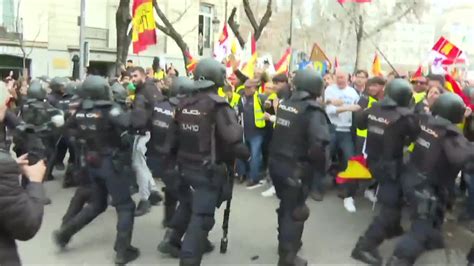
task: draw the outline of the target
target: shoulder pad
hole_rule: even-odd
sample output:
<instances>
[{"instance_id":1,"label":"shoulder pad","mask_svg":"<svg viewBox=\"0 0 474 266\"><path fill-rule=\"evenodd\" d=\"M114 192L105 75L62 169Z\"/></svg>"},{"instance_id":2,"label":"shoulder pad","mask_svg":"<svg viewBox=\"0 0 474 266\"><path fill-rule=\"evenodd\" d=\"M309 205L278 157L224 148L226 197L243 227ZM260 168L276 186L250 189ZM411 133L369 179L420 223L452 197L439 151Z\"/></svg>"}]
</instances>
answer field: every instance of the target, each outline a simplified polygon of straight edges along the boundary
<instances>
[{"instance_id":1,"label":"shoulder pad","mask_svg":"<svg viewBox=\"0 0 474 266\"><path fill-rule=\"evenodd\" d=\"M462 134L460 130L456 125L452 124L450 124L450 125L446 127L446 135L449 136L456 136L461 135L462 137Z\"/></svg>"},{"instance_id":2,"label":"shoulder pad","mask_svg":"<svg viewBox=\"0 0 474 266\"><path fill-rule=\"evenodd\" d=\"M403 116L405 116L413 114L413 113L409 108L403 107L397 107L396 110L397 108L397 112Z\"/></svg>"},{"instance_id":3,"label":"shoulder pad","mask_svg":"<svg viewBox=\"0 0 474 266\"><path fill-rule=\"evenodd\" d=\"M109 112L109 113L112 117L116 117L122 114L123 113L123 109L117 104L113 104L110 109Z\"/></svg>"},{"instance_id":4,"label":"shoulder pad","mask_svg":"<svg viewBox=\"0 0 474 266\"><path fill-rule=\"evenodd\" d=\"M218 104L226 104L228 103L226 99L225 98L220 96L216 94L209 94L209 96L212 100Z\"/></svg>"},{"instance_id":5,"label":"shoulder pad","mask_svg":"<svg viewBox=\"0 0 474 266\"><path fill-rule=\"evenodd\" d=\"M82 103L82 108L87 110L90 109L94 108L94 102L92 100L86 99L87 100L83 100Z\"/></svg>"},{"instance_id":6,"label":"shoulder pad","mask_svg":"<svg viewBox=\"0 0 474 266\"><path fill-rule=\"evenodd\" d=\"M322 111L324 112L324 109L321 104L314 100L310 100L309 102L308 100L308 108L321 110Z\"/></svg>"},{"instance_id":7,"label":"shoulder pad","mask_svg":"<svg viewBox=\"0 0 474 266\"><path fill-rule=\"evenodd\" d=\"M176 97L173 97L169 99L169 101L173 106L177 106L179 104L180 100Z\"/></svg>"},{"instance_id":8,"label":"shoulder pad","mask_svg":"<svg viewBox=\"0 0 474 266\"><path fill-rule=\"evenodd\" d=\"M94 101L94 105L98 107L105 107L112 106L113 104L113 102L109 101L101 100L97 100L99 101Z\"/></svg>"}]
</instances>

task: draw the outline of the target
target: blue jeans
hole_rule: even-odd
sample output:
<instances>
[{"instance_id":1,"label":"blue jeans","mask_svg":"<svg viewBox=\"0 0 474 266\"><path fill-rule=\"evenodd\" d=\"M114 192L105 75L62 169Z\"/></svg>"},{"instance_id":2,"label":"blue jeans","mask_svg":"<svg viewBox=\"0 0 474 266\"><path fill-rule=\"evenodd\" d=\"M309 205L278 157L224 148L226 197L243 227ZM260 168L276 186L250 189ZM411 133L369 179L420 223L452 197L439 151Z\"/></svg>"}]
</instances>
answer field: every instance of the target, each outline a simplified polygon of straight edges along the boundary
<instances>
[{"instance_id":1,"label":"blue jeans","mask_svg":"<svg viewBox=\"0 0 474 266\"><path fill-rule=\"evenodd\" d=\"M331 155L336 155L340 149L342 157L340 158L341 168L340 170L342 171L347 168L348 159L355 155L355 148L353 138L351 132L344 132L336 131L334 127L331 127L330 130L331 139L330 146ZM358 187L356 182L349 182L343 185L346 191L345 197L351 197L355 196Z\"/></svg>"},{"instance_id":2,"label":"blue jeans","mask_svg":"<svg viewBox=\"0 0 474 266\"><path fill-rule=\"evenodd\" d=\"M255 182L258 182L260 178L259 175L261 167L262 161L262 146L264 139L264 135L257 135L246 139L246 144L249 148L251 153L251 159L249 163L245 162L241 160L238 161L238 174L241 176L246 175L248 180Z\"/></svg>"}]
</instances>

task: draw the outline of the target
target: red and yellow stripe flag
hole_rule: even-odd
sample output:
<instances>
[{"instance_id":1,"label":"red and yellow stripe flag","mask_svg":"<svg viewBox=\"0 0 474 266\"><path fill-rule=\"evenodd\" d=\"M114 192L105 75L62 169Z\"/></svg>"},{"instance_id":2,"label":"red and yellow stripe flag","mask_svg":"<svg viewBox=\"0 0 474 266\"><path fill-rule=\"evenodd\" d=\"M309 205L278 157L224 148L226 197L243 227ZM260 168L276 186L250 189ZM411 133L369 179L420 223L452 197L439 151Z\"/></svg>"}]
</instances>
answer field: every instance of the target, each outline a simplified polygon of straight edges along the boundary
<instances>
[{"instance_id":1,"label":"red and yellow stripe flag","mask_svg":"<svg viewBox=\"0 0 474 266\"><path fill-rule=\"evenodd\" d=\"M194 70L197 64L198 60L197 60L191 56L190 52L187 49L185 52L185 55L189 62L186 66L187 72L190 73L194 72Z\"/></svg>"},{"instance_id":2,"label":"red and yellow stripe flag","mask_svg":"<svg viewBox=\"0 0 474 266\"><path fill-rule=\"evenodd\" d=\"M290 61L291 57L291 48L287 48L285 52L281 58L274 67L275 67L276 74L280 74L284 73L287 74L289 70Z\"/></svg>"},{"instance_id":3,"label":"red and yellow stripe flag","mask_svg":"<svg viewBox=\"0 0 474 266\"><path fill-rule=\"evenodd\" d=\"M463 100L467 107L471 107L471 110L474 106L474 105L471 104L470 99L469 97L464 94L460 86L456 81L450 74L446 74L445 77L445 82L446 80L445 87L448 91L449 91L454 93L460 96Z\"/></svg>"},{"instance_id":4,"label":"red and yellow stripe flag","mask_svg":"<svg viewBox=\"0 0 474 266\"><path fill-rule=\"evenodd\" d=\"M133 29L132 31L133 53L137 54L142 51L146 50L149 45L153 45L157 43L156 30L155 32L156 27L155 23L153 5L152 0L134 0L133 4L132 15L133 13L132 24Z\"/></svg>"},{"instance_id":5,"label":"red and yellow stripe flag","mask_svg":"<svg viewBox=\"0 0 474 266\"><path fill-rule=\"evenodd\" d=\"M339 172L336 178L336 182L339 184L345 183L351 180L360 179L370 179L373 177L372 176L368 168L367 169L367 164L366 160L363 155L352 156L348 161L347 167L343 172Z\"/></svg>"},{"instance_id":6,"label":"red and yellow stripe flag","mask_svg":"<svg viewBox=\"0 0 474 266\"><path fill-rule=\"evenodd\" d=\"M373 61L372 68L372 72L373 76L383 76L381 67L381 63L377 53L376 53Z\"/></svg>"}]
</instances>

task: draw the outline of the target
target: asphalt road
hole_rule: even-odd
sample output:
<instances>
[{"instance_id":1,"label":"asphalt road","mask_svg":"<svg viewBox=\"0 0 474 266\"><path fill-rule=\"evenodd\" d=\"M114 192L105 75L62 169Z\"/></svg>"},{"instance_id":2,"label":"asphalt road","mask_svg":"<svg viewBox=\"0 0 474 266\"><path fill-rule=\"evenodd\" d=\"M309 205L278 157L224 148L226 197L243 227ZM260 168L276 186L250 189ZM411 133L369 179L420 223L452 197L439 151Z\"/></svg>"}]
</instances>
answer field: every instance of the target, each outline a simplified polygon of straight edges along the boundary
<instances>
[{"instance_id":1,"label":"asphalt road","mask_svg":"<svg viewBox=\"0 0 474 266\"><path fill-rule=\"evenodd\" d=\"M46 183L46 191L53 201L52 205L46 206L42 228L35 238L27 242L18 244L24 265L112 265L114 253L112 247L115 236L116 213L111 206L99 217L75 236L65 251L59 252L52 242L51 234L60 224L60 220L75 189L61 189L59 180ZM276 265L277 260L276 221L277 198L262 198L259 193L267 187L263 187L249 191L240 185L236 185L231 216L228 254L223 255L216 251L204 257L202 265ZM333 193L329 193L322 202L315 202L309 199L308 204L312 213L306 224L303 238L304 246L299 254L313 265L362 265L350 257L350 253L359 236L364 232L374 214L368 201L361 197L356 200L357 213L353 214L346 212L342 205L342 201ZM164 256L157 252L156 248L164 233L161 223L163 212L162 206L155 206L147 216L136 218L133 240L133 244L141 250L141 257L130 265L178 265L177 260ZM428 252L417 261L417 265L466 265L465 255L473 242L473 236L464 229L448 221L445 226L447 249ZM216 224L209 238L218 246L222 233L221 229L223 208L216 212ZM379 249L385 259L389 259L398 238L384 243Z\"/></svg>"}]
</instances>

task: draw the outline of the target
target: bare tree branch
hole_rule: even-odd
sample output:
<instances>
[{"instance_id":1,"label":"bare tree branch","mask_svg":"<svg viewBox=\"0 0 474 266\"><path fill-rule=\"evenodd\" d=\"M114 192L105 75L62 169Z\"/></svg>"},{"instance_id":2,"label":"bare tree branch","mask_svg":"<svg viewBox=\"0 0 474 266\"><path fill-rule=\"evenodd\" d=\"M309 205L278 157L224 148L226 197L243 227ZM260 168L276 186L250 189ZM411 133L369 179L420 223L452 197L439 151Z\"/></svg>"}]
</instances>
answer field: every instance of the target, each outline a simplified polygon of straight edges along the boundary
<instances>
[{"instance_id":1,"label":"bare tree branch","mask_svg":"<svg viewBox=\"0 0 474 266\"><path fill-rule=\"evenodd\" d=\"M240 33L239 28L235 20L235 17L237 9L238 8L234 7L231 12L230 17L229 15L228 22L229 26L239 42L240 46L244 48L245 42L243 38Z\"/></svg>"},{"instance_id":2,"label":"bare tree branch","mask_svg":"<svg viewBox=\"0 0 474 266\"><path fill-rule=\"evenodd\" d=\"M179 16L170 23L174 24L180 21L192 6L192 3L187 6L186 6L184 10L177 15Z\"/></svg>"},{"instance_id":3,"label":"bare tree branch","mask_svg":"<svg viewBox=\"0 0 474 266\"><path fill-rule=\"evenodd\" d=\"M257 22L254 14L250 6L249 0L243 0L243 4L244 10L249 21L255 33L258 30L259 26Z\"/></svg>"},{"instance_id":4,"label":"bare tree branch","mask_svg":"<svg viewBox=\"0 0 474 266\"><path fill-rule=\"evenodd\" d=\"M364 34L365 36L363 37L367 38L371 38L372 37L383 30L384 29L394 24L409 14L414 8L416 4L416 1L412 4L405 10L397 16L396 16L391 19L386 20L377 26L370 32Z\"/></svg>"},{"instance_id":5,"label":"bare tree branch","mask_svg":"<svg viewBox=\"0 0 474 266\"><path fill-rule=\"evenodd\" d=\"M270 18L272 15L272 0L268 0L266 11L260 22L260 24L258 28L258 30L256 30L254 35L256 42L260 37L262 32L265 27L269 22ZM245 0L243 1L247 1L249 0Z\"/></svg>"},{"instance_id":6,"label":"bare tree branch","mask_svg":"<svg viewBox=\"0 0 474 266\"><path fill-rule=\"evenodd\" d=\"M189 53L189 48L187 44L184 40L182 36L177 32L173 25L168 19L161 9L160 9L156 0L153 0L153 6L159 18L160 18L164 25L163 25L156 23L157 28L165 34L173 39L180 49L182 53L184 62L186 67L189 63L189 59L187 56L188 51Z\"/></svg>"},{"instance_id":7,"label":"bare tree branch","mask_svg":"<svg viewBox=\"0 0 474 266\"><path fill-rule=\"evenodd\" d=\"M197 29L198 25L196 24L195 26L183 34L183 38L184 37L193 32Z\"/></svg>"}]
</instances>

